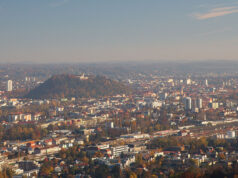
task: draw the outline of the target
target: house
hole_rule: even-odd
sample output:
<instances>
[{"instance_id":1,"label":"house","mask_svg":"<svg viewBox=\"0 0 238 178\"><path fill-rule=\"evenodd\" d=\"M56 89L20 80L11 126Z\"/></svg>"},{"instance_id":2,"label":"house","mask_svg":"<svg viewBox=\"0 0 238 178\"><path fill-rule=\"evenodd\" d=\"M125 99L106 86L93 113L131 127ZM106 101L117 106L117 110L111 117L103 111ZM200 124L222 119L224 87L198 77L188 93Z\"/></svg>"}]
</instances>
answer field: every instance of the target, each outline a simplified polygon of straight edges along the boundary
<instances>
[{"instance_id":1,"label":"house","mask_svg":"<svg viewBox=\"0 0 238 178\"><path fill-rule=\"evenodd\" d=\"M73 143L63 143L65 144L61 144L61 148L66 148L64 149L68 148L73 147Z\"/></svg>"},{"instance_id":2,"label":"house","mask_svg":"<svg viewBox=\"0 0 238 178\"><path fill-rule=\"evenodd\" d=\"M84 144L84 140L82 139L77 139L79 140L75 140L75 143L79 145L83 145Z\"/></svg>"},{"instance_id":3,"label":"house","mask_svg":"<svg viewBox=\"0 0 238 178\"><path fill-rule=\"evenodd\" d=\"M59 138L53 138L52 140L52 144L55 145L59 145L61 143L61 139Z\"/></svg>"},{"instance_id":4,"label":"house","mask_svg":"<svg viewBox=\"0 0 238 178\"><path fill-rule=\"evenodd\" d=\"M49 154L51 154L59 152L61 149L59 146L50 146L52 147L42 148L40 150L40 154L44 155Z\"/></svg>"},{"instance_id":5,"label":"house","mask_svg":"<svg viewBox=\"0 0 238 178\"><path fill-rule=\"evenodd\" d=\"M63 112L64 111L64 107L57 107L56 111L57 109L57 112Z\"/></svg>"},{"instance_id":6,"label":"house","mask_svg":"<svg viewBox=\"0 0 238 178\"><path fill-rule=\"evenodd\" d=\"M121 160L121 163L124 168L130 166L130 164L135 162L136 160L135 156L133 155L129 156L127 156L127 157Z\"/></svg>"},{"instance_id":7,"label":"house","mask_svg":"<svg viewBox=\"0 0 238 178\"><path fill-rule=\"evenodd\" d=\"M21 120L26 122L31 121L31 114L23 114L22 119Z\"/></svg>"},{"instance_id":8,"label":"house","mask_svg":"<svg viewBox=\"0 0 238 178\"><path fill-rule=\"evenodd\" d=\"M36 114L32 114L32 121L37 121L41 119L41 113L34 113Z\"/></svg>"},{"instance_id":9,"label":"house","mask_svg":"<svg viewBox=\"0 0 238 178\"><path fill-rule=\"evenodd\" d=\"M44 139L44 143L47 147L48 146L52 145L52 139L46 139L45 141Z\"/></svg>"},{"instance_id":10,"label":"house","mask_svg":"<svg viewBox=\"0 0 238 178\"><path fill-rule=\"evenodd\" d=\"M126 153L130 150L129 149L128 145L123 145L119 146L111 147L112 155L113 156L118 156L122 153Z\"/></svg>"},{"instance_id":11,"label":"house","mask_svg":"<svg viewBox=\"0 0 238 178\"><path fill-rule=\"evenodd\" d=\"M105 155L111 155L112 153L110 149L101 149L100 152Z\"/></svg>"}]
</instances>

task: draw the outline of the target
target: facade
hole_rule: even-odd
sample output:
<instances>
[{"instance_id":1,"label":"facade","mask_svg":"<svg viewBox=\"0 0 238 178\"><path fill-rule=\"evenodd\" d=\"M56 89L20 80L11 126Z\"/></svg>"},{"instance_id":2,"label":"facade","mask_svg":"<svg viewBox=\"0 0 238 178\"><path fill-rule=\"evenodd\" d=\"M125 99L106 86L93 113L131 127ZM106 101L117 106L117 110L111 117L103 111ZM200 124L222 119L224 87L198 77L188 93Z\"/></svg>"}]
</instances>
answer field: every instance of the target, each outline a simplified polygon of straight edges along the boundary
<instances>
[{"instance_id":1,"label":"facade","mask_svg":"<svg viewBox=\"0 0 238 178\"><path fill-rule=\"evenodd\" d=\"M185 100L185 110L191 110L192 108L192 101L191 97L186 97Z\"/></svg>"},{"instance_id":2,"label":"facade","mask_svg":"<svg viewBox=\"0 0 238 178\"><path fill-rule=\"evenodd\" d=\"M8 121L11 122L18 122L19 121L28 122L32 120L31 114L26 114L18 113L16 114L10 114L8 117Z\"/></svg>"},{"instance_id":3,"label":"facade","mask_svg":"<svg viewBox=\"0 0 238 178\"><path fill-rule=\"evenodd\" d=\"M129 147L126 145L121 145L123 146L119 146L113 147L111 148L112 152L112 156L120 156L121 153L127 153L129 151Z\"/></svg>"},{"instance_id":4,"label":"facade","mask_svg":"<svg viewBox=\"0 0 238 178\"><path fill-rule=\"evenodd\" d=\"M12 87L13 89L12 84L12 80L8 80L7 83L7 88L6 86L7 90L8 91L12 91Z\"/></svg>"},{"instance_id":5,"label":"facade","mask_svg":"<svg viewBox=\"0 0 238 178\"><path fill-rule=\"evenodd\" d=\"M201 98L197 98L196 103L197 108L202 109L202 99Z\"/></svg>"},{"instance_id":6,"label":"facade","mask_svg":"<svg viewBox=\"0 0 238 178\"><path fill-rule=\"evenodd\" d=\"M190 78L186 80L186 85L191 85L192 81Z\"/></svg>"},{"instance_id":7,"label":"facade","mask_svg":"<svg viewBox=\"0 0 238 178\"><path fill-rule=\"evenodd\" d=\"M219 106L218 102L210 102L209 104L209 108L216 109L220 108L219 107Z\"/></svg>"},{"instance_id":8,"label":"facade","mask_svg":"<svg viewBox=\"0 0 238 178\"><path fill-rule=\"evenodd\" d=\"M205 86L208 87L208 81L209 80L205 79Z\"/></svg>"},{"instance_id":9,"label":"facade","mask_svg":"<svg viewBox=\"0 0 238 178\"><path fill-rule=\"evenodd\" d=\"M227 138L236 138L236 134L235 131L228 131L226 135Z\"/></svg>"}]
</instances>

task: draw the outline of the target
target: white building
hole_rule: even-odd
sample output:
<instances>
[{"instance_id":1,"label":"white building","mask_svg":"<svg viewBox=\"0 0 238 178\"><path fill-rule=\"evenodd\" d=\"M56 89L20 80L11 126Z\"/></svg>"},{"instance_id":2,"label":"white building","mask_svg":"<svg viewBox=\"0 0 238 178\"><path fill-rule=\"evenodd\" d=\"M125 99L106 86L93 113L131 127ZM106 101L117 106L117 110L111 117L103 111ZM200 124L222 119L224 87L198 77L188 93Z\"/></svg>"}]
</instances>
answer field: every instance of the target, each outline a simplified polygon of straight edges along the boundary
<instances>
[{"instance_id":1,"label":"white building","mask_svg":"<svg viewBox=\"0 0 238 178\"><path fill-rule=\"evenodd\" d=\"M80 76L80 80L87 80L89 78L85 76L84 73Z\"/></svg>"},{"instance_id":2,"label":"white building","mask_svg":"<svg viewBox=\"0 0 238 178\"><path fill-rule=\"evenodd\" d=\"M186 81L186 85L191 85L192 81L189 77Z\"/></svg>"},{"instance_id":3,"label":"white building","mask_svg":"<svg viewBox=\"0 0 238 178\"><path fill-rule=\"evenodd\" d=\"M151 104L152 108L155 108L160 107L164 104L160 101L153 101Z\"/></svg>"},{"instance_id":4,"label":"white building","mask_svg":"<svg viewBox=\"0 0 238 178\"><path fill-rule=\"evenodd\" d=\"M126 145L123 145L121 146L112 147L111 149L112 153L112 156L120 156L121 153L127 153L129 151L129 147Z\"/></svg>"},{"instance_id":5,"label":"white building","mask_svg":"<svg viewBox=\"0 0 238 178\"><path fill-rule=\"evenodd\" d=\"M228 131L226 135L226 138L235 138L236 136L235 131Z\"/></svg>"},{"instance_id":6,"label":"white building","mask_svg":"<svg viewBox=\"0 0 238 178\"><path fill-rule=\"evenodd\" d=\"M7 82L7 86L6 89L7 87L7 91L12 91L12 80L8 80Z\"/></svg>"},{"instance_id":7,"label":"white building","mask_svg":"<svg viewBox=\"0 0 238 178\"><path fill-rule=\"evenodd\" d=\"M126 135L121 135L120 138L127 139L133 138L136 139L150 138L150 135L148 134L128 134Z\"/></svg>"},{"instance_id":8,"label":"white building","mask_svg":"<svg viewBox=\"0 0 238 178\"><path fill-rule=\"evenodd\" d=\"M208 81L209 80L205 79L205 86L208 87Z\"/></svg>"},{"instance_id":9,"label":"white building","mask_svg":"<svg viewBox=\"0 0 238 178\"><path fill-rule=\"evenodd\" d=\"M96 146L100 149L109 149L109 144L100 144L102 145L98 145Z\"/></svg>"},{"instance_id":10,"label":"white building","mask_svg":"<svg viewBox=\"0 0 238 178\"><path fill-rule=\"evenodd\" d=\"M114 128L114 123L112 122L109 123L109 128Z\"/></svg>"}]
</instances>

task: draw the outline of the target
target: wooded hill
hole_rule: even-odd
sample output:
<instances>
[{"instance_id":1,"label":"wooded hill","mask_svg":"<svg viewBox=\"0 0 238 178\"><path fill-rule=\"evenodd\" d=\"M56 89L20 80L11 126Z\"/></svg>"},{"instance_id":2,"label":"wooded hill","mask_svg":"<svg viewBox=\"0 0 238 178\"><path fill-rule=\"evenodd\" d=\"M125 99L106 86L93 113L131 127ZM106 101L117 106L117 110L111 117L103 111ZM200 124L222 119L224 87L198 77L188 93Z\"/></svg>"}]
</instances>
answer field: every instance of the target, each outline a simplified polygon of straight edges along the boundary
<instances>
[{"instance_id":1,"label":"wooded hill","mask_svg":"<svg viewBox=\"0 0 238 178\"><path fill-rule=\"evenodd\" d=\"M119 94L127 94L131 93L132 90L127 86L118 81L114 81L105 77L101 76L91 76L87 78L89 79L81 79L80 76L70 75L55 75L34 89L31 90L26 96L27 98L38 99L58 98L71 97L81 97L79 98L86 97L96 97L111 96Z\"/></svg>"}]
</instances>

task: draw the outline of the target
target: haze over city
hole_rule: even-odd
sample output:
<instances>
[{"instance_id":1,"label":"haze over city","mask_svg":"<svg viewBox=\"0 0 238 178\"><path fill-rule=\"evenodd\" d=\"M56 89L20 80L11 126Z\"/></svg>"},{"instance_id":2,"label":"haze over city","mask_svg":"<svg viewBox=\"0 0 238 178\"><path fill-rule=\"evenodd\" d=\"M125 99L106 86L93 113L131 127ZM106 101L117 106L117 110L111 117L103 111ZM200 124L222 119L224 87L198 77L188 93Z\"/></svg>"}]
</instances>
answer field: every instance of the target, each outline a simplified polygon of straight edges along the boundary
<instances>
[{"instance_id":1,"label":"haze over city","mask_svg":"<svg viewBox=\"0 0 238 178\"><path fill-rule=\"evenodd\" d=\"M238 44L238 25L237 21L238 15L238 1L234 0L224 1L226 0L182 0L178 1L150 0L146 1L142 0L122 0L118 1L104 0L42 0L38 1L24 0L14 0L10 1L0 1L0 63L51 63L90 62L141 61L178 61L217 60L238 60L237 50Z\"/></svg>"},{"instance_id":2,"label":"haze over city","mask_svg":"<svg viewBox=\"0 0 238 178\"><path fill-rule=\"evenodd\" d=\"M238 0L92 0L0 0L0 178L173 178L238 178L238 22Z\"/></svg>"}]
</instances>

